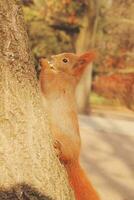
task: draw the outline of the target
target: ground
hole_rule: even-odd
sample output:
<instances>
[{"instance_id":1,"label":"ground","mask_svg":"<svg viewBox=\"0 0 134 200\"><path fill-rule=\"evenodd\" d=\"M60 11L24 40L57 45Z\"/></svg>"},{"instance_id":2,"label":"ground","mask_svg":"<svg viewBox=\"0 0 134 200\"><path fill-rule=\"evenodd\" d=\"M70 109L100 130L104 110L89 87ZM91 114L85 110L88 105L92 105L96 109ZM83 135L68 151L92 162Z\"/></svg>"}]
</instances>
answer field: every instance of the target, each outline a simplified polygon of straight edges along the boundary
<instances>
[{"instance_id":1,"label":"ground","mask_svg":"<svg viewBox=\"0 0 134 200\"><path fill-rule=\"evenodd\" d=\"M82 164L89 176L91 180L95 187L98 191L102 200L134 200L134 114L131 113L130 115L123 113L125 114L118 113L118 115L111 115L108 111L107 115L106 113L96 115L96 113L90 116L80 116L80 127L82 142L82 151L81 158Z\"/></svg>"}]
</instances>

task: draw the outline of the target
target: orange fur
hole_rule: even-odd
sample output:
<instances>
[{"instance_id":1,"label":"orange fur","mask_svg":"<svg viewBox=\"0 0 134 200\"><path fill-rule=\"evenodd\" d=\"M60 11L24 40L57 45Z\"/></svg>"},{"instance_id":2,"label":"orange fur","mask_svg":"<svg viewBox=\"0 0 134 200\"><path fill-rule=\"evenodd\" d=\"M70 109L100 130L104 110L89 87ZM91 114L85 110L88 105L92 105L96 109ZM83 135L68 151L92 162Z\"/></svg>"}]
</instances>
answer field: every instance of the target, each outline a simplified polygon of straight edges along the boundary
<instances>
[{"instance_id":1,"label":"orange fur","mask_svg":"<svg viewBox=\"0 0 134 200\"><path fill-rule=\"evenodd\" d=\"M99 198L95 190L92 185L87 178L86 174L85 173L79 164L79 163L80 162L76 161L65 165L65 167L67 171L69 178L70 184L74 190L75 194L77 200L99 200Z\"/></svg>"},{"instance_id":2,"label":"orange fur","mask_svg":"<svg viewBox=\"0 0 134 200\"><path fill-rule=\"evenodd\" d=\"M86 176L80 166L78 161L79 159L81 142L80 138L78 121L77 114L75 96L75 89L77 84L81 77L84 70L88 64L94 59L95 55L92 51L79 56L71 53L66 53L57 55L52 57L50 61L45 59L41 59L41 67L40 82L41 90L47 102L48 109L49 111L50 125L55 142L54 146L58 151L58 155L60 160L64 165L67 171L70 183L74 191L77 200L100 200L96 192L86 177Z\"/></svg>"}]
</instances>

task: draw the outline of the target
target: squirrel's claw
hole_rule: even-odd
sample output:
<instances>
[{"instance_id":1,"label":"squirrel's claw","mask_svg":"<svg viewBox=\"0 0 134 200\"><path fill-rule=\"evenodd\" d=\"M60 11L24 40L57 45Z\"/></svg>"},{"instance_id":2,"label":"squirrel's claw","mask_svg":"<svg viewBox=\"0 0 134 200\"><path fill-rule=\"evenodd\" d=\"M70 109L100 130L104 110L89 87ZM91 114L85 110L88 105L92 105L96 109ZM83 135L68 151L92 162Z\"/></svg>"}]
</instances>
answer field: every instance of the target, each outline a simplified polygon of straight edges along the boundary
<instances>
[{"instance_id":1,"label":"squirrel's claw","mask_svg":"<svg viewBox=\"0 0 134 200\"><path fill-rule=\"evenodd\" d=\"M61 143L57 140L55 140L54 145L53 144L56 154L56 155L59 159L62 153L61 148Z\"/></svg>"}]
</instances>

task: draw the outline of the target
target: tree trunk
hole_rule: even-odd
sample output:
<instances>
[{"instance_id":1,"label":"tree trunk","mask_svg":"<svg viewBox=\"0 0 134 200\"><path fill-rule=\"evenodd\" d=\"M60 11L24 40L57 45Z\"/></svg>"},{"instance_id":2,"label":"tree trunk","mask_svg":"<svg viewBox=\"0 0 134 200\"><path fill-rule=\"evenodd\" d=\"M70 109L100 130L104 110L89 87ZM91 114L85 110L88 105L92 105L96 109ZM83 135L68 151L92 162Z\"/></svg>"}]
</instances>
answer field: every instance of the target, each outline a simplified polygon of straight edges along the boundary
<instances>
[{"instance_id":1,"label":"tree trunk","mask_svg":"<svg viewBox=\"0 0 134 200\"><path fill-rule=\"evenodd\" d=\"M77 107L79 113L87 114L89 112L88 107L89 109L89 96L91 88L92 76L92 64L89 64L89 65L85 70L81 79L76 89L76 93ZM82 20L83 23L82 26L80 33L78 36L76 43L76 51L78 54L87 51L89 49L91 34L91 25L89 21L89 17L88 13L86 13Z\"/></svg>"},{"instance_id":2,"label":"tree trunk","mask_svg":"<svg viewBox=\"0 0 134 200\"><path fill-rule=\"evenodd\" d=\"M76 51L77 53L81 53L85 51L89 50L89 46L90 48L94 48L96 32L97 30L98 21L100 4L99 2L100 0L93 1L89 0L88 3L88 10L82 20L82 27L79 35L76 42ZM91 63L86 69L83 75L81 80L78 85L76 91L76 95L78 112L81 113L86 114L90 112L89 100L89 96L91 91L92 75L92 71L93 67Z\"/></svg>"},{"instance_id":3,"label":"tree trunk","mask_svg":"<svg viewBox=\"0 0 134 200\"><path fill-rule=\"evenodd\" d=\"M81 79L76 89L76 94L77 108L79 113L82 113L87 114L88 112L89 100L89 96L91 85L92 69L92 65L90 64L85 70ZM76 43L76 52L79 54L84 52L88 49L90 41L89 36L90 38L89 22L89 18L87 13L86 13L83 18L82 21L83 22L81 30L79 35L78 36Z\"/></svg>"},{"instance_id":4,"label":"tree trunk","mask_svg":"<svg viewBox=\"0 0 134 200\"><path fill-rule=\"evenodd\" d=\"M27 35L25 30L22 12L19 0L0 0L0 36L1 40L0 45L0 200L8 199L17 200L44 200L52 199L55 200L70 200L74 199L73 193L69 186L64 169L59 162L55 155L52 143L52 139L46 112L44 111L39 88L29 48Z\"/></svg>"},{"instance_id":5,"label":"tree trunk","mask_svg":"<svg viewBox=\"0 0 134 200\"><path fill-rule=\"evenodd\" d=\"M92 77L92 69L93 67L91 63L90 65L88 65L84 72L80 81L76 89L76 94L77 108L78 112L82 114L89 114L90 112L89 100L89 96L91 91Z\"/></svg>"}]
</instances>

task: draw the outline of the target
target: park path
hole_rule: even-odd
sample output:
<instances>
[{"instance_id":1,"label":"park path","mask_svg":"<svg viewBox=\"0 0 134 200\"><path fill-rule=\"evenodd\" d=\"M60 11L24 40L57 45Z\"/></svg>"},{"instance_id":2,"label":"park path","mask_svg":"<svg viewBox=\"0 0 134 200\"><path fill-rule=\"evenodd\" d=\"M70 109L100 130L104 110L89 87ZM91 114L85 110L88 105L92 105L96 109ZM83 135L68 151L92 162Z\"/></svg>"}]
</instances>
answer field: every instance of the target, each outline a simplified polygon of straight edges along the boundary
<instances>
[{"instance_id":1,"label":"park path","mask_svg":"<svg viewBox=\"0 0 134 200\"><path fill-rule=\"evenodd\" d=\"M124 118L120 119L108 116L98 117L100 116L80 116L80 129L82 141L82 150L81 159L83 167L85 168L91 180L98 191L102 200L134 200L134 117L128 118Z\"/></svg>"}]
</instances>

